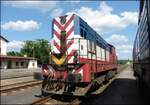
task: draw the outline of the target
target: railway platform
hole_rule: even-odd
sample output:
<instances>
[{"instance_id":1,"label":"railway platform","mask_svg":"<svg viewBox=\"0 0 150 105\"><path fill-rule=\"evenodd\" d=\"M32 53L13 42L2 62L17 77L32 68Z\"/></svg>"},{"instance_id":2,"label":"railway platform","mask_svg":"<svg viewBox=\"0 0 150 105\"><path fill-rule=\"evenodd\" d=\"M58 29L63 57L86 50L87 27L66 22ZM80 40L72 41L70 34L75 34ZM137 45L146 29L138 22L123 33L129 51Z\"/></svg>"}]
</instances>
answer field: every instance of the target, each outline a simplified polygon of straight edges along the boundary
<instances>
[{"instance_id":1,"label":"railway platform","mask_svg":"<svg viewBox=\"0 0 150 105\"><path fill-rule=\"evenodd\" d=\"M18 78L22 77L33 76L33 73L36 72L40 72L40 69L38 68L36 69L29 69L31 70L27 69L13 69L1 70L0 72L1 72L0 76L0 80L7 79Z\"/></svg>"},{"instance_id":2,"label":"railway platform","mask_svg":"<svg viewBox=\"0 0 150 105\"><path fill-rule=\"evenodd\" d=\"M34 76L30 76L26 77L14 78L1 80L1 85L0 83L1 87L4 86L14 84L25 82L33 81L36 80L32 77Z\"/></svg>"}]
</instances>

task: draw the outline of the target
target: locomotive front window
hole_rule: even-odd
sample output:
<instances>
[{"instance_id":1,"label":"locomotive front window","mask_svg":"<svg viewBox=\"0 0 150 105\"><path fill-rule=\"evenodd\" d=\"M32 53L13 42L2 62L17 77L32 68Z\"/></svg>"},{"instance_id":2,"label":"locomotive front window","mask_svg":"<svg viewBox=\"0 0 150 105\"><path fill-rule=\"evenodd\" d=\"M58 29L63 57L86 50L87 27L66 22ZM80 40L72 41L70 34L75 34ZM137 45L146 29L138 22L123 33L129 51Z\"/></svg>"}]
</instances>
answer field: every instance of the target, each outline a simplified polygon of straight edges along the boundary
<instances>
[{"instance_id":1,"label":"locomotive front window","mask_svg":"<svg viewBox=\"0 0 150 105\"><path fill-rule=\"evenodd\" d=\"M112 47L110 47L110 53L112 53Z\"/></svg>"},{"instance_id":2,"label":"locomotive front window","mask_svg":"<svg viewBox=\"0 0 150 105\"><path fill-rule=\"evenodd\" d=\"M82 38L83 37L85 39L86 39L87 33L84 29L80 28L80 33Z\"/></svg>"},{"instance_id":3,"label":"locomotive front window","mask_svg":"<svg viewBox=\"0 0 150 105\"><path fill-rule=\"evenodd\" d=\"M84 38L86 39L87 34L85 30L84 33Z\"/></svg>"},{"instance_id":4,"label":"locomotive front window","mask_svg":"<svg viewBox=\"0 0 150 105\"><path fill-rule=\"evenodd\" d=\"M82 28L80 28L80 33L82 38L84 35L84 33Z\"/></svg>"}]
</instances>

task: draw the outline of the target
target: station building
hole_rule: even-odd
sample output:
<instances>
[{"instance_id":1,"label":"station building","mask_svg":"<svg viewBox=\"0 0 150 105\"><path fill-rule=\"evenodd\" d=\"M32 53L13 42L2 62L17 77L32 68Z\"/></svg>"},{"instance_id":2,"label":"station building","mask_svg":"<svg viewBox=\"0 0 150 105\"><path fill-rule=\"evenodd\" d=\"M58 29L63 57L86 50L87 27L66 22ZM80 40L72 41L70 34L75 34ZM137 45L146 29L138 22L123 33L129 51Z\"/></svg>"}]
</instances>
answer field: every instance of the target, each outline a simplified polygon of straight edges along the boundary
<instances>
[{"instance_id":1,"label":"station building","mask_svg":"<svg viewBox=\"0 0 150 105\"><path fill-rule=\"evenodd\" d=\"M7 52L7 44L9 41L5 38L2 36L0 36L0 69L33 69L37 68L37 59L32 57L28 57L12 56L8 56L6 52Z\"/></svg>"}]
</instances>

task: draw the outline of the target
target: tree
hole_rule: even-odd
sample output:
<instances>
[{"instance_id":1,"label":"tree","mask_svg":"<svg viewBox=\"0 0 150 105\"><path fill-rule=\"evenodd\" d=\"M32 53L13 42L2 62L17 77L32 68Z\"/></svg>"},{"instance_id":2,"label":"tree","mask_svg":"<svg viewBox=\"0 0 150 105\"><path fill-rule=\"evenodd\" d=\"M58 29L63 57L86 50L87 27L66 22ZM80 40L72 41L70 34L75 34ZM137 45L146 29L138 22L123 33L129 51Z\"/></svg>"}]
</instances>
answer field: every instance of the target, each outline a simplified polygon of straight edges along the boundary
<instances>
[{"instance_id":1,"label":"tree","mask_svg":"<svg viewBox=\"0 0 150 105\"><path fill-rule=\"evenodd\" d=\"M117 63L120 64L126 64L128 62L132 62L132 61L128 59L129 60L118 60Z\"/></svg>"},{"instance_id":2,"label":"tree","mask_svg":"<svg viewBox=\"0 0 150 105\"><path fill-rule=\"evenodd\" d=\"M35 41L32 41L28 40L23 42L26 44L23 45L23 49L22 47L20 52L22 53L20 54L27 55L29 57L33 57L33 53L35 44Z\"/></svg>"},{"instance_id":3,"label":"tree","mask_svg":"<svg viewBox=\"0 0 150 105\"><path fill-rule=\"evenodd\" d=\"M28 41L30 40L25 41L25 43L23 47L22 49L21 47L21 54L26 55L30 57L34 57L37 58L38 62L38 64L47 63L48 63L49 59L50 46L49 41L48 41L44 39L38 39L35 41Z\"/></svg>"}]
</instances>

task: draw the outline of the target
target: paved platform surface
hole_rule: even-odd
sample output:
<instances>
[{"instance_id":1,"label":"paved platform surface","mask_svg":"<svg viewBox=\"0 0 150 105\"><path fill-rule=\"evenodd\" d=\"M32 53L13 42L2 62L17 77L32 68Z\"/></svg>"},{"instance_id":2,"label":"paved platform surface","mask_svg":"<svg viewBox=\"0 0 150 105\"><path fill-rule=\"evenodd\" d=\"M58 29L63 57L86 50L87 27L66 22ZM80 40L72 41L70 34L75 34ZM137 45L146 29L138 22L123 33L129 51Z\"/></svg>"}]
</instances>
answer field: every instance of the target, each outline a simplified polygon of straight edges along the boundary
<instances>
[{"instance_id":1,"label":"paved platform surface","mask_svg":"<svg viewBox=\"0 0 150 105\"><path fill-rule=\"evenodd\" d=\"M133 75L133 71L131 67L129 65L127 68L118 74L116 79L105 89L103 93L95 95L90 96L90 97L82 102L81 105L83 104L87 104L91 105L92 104L97 104L95 105L100 104L146 104L150 102L147 100L145 100L145 98L141 96L141 95L138 88L137 82L134 76Z\"/></svg>"},{"instance_id":2,"label":"paved platform surface","mask_svg":"<svg viewBox=\"0 0 150 105\"><path fill-rule=\"evenodd\" d=\"M40 91L41 86L35 86L37 87L27 88L29 89L24 89L17 91L13 91L12 93L6 94L2 94L0 100L1 98L1 105L31 105L29 104L36 100L40 98L38 96L41 94Z\"/></svg>"},{"instance_id":3,"label":"paved platform surface","mask_svg":"<svg viewBox=\"0 0 150 105\"><path fill-rule=\"evenodd\" d=\"M16 78L29 76L33 76L33 73L36 72L40 72L40 71L39 67L38 69L13 69L1 70L0 73L0 78L1 80L5 79Z\"/></svg>"},{"instance_id":4,"label":"paved platform surface","mask_svg":"<svg viewBox=\"0 0 150 105\"><path fill-rule=\"evenodd\" d=\"M19 83L31 81L36 80L32 77L34 76L28 76L30 77L25 77L17 78L9 79L1 80L1 84L0 85L2 86L6 86L7 85Z\"/></svg>"}]
</instances>

